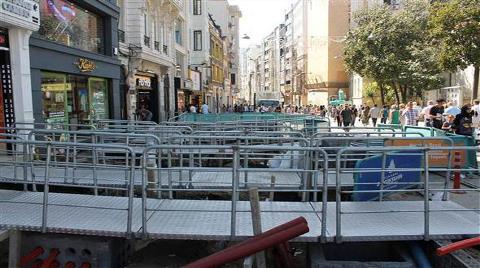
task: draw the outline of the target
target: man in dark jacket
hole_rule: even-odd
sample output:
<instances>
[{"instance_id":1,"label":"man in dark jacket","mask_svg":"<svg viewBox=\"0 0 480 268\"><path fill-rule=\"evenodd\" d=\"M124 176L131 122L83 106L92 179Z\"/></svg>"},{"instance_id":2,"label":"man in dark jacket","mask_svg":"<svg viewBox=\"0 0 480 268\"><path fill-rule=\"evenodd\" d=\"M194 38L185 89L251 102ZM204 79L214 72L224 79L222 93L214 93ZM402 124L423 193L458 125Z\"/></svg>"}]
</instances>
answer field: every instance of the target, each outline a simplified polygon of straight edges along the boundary
<instances>
[{"instance_id":1,"label":"man in dark jacket","mask_svg":"<svg viewBox=\"0 0 480 268\"><path fill-rule=\"evenodd\" d=\"M462 107L461 112L461 113L457 115L453 123L452 129L453 128L454 129L456 134L460 135L469 136L473 136L474 131L473 122L473 115L472 108L470 104L467 104Z\"/></svg>"}]
</instances>

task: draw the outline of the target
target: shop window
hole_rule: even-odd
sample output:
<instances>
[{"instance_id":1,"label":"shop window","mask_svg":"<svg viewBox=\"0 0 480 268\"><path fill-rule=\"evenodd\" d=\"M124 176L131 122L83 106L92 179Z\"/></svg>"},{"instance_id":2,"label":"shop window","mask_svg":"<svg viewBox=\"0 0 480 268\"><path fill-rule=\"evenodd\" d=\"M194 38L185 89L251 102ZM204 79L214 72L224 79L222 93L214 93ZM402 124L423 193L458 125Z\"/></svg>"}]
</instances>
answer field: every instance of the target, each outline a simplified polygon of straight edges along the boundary
<instances>
[{"instance_id":1,"label":"shop window","mask_svg":"<svg viewBox=\"0 0 480 268\"><path fill-rule=\"evenodd\" d=\"M69 46L92 52L104 54L104 23L101 17L67 0L40 0L40 11L41 23L38 33L43 38Z\"/></svg>"},{"instance_id":2,"label":"shop window","mask_svg":"<svg viewBox=\"0 0 480 268\"><path fill-rule=\"evenodd\" d=\"M105 119L109 119L108 92L108 82L106 79L76 75L69 75L58 73L42 72L42 80L41 89L43 97L43 114L47 123L70 123L77 124L86 123L91 120Z\"/></svg>"}]
</instances>

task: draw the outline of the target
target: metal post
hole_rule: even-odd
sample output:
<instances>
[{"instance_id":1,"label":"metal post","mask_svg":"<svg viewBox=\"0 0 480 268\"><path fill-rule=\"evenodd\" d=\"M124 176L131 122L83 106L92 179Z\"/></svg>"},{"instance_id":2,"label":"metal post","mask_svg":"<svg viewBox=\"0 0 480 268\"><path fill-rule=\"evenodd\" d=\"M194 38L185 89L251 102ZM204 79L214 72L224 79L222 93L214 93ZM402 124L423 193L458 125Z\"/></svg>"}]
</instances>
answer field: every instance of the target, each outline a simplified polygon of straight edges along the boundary
<instances>
[{"instance_id":1,"label":"metal post","mask_svg":"<svg viewBox=\"0 0 480 268\"><path fill-rule=\"evenodd\" d=\"M445 179L444 184L444 190L442 198L442 201L447 201L448 199L448 189L450 188L449 184L450 184L451 173L452 161L452 150L448 150L448 159L447 170ZM453 141L451 145L448 146L453 146Z\"/></svg>"},{"instance_id":2,"label":"metal post","mask_svg":"<svg viewBox=\"0 0 480 268\"><path fill-rule=\"evenodd\" d=\"M98 187L97 168L97 156L96 147L93 147L92 150L92 157L93 167L92 171L94 190L94 195L97 196L98 194ZM92 143L95 144L95 136L92 136Z\"/></svg>"},{"instance_id":3,"label":"metal post","mask_svg":"<svg viewBox=\"0 0 480 268\"><path fill-rule=\"evenodd\" d=\"M134 184L135 186L134 180L135 162L135 153L132 149L128 148L131 158L131 162L130 171L127 179L129 183L128 196L128 202L127 223L127 237L130 238L132 233L133 210L134 192Z\"/></svg>"},{"instance_id":4,"label":"metal post","mask_svg":"<svg viewBox=\"0 0 480 268\"><path fill-rule=\"evenodd\" d=\"M142 185L141 189L142 193L141 195L142 201L141 208L142 206L142 230L143 238L147 238L147 215L146 211L147 207L147 177L146 173L147 173L146 169L147 171L148 152L152 149L148 148L144 150L142 165L142 181L141 185Z\"/></svg>"},{"instance_id":5,"label":"metal post","mask_svg":"<svg viewBox=\"0 0 480 268\"><path fill-rule=\"evenodd\" d=\"M173 199L173 193L172 176L172 170L171 172L172 164L172 155L171 150L168 150L167 154L168 160L168 169L167 173L168 179L169 195L169 199Z\"/></svg>"},{"instance_id":6,"label":"metal post","mask_svg":"<svg viewBox=\"0 0 480 268\"><path fill-rule=\"evenodd\" d=\"M326 242L327 217L328 195L328 154L323 150L321 150L324 160L323 158L324 163L323 172L323 180L322 201L322 217L321 224L322 228L321 233L321 241ZM338 182L338 178L337 176L337 180Z\"/></svg>"},{"instance_id":7,"label":"metal post","mask_svg":"<svg viewBox=\"0 0 480 268\"><path fill-rule=\"evenodd\" d=\"M382 153L381 171L380 186L379 201L381 202L383 201L384 191L383 193L384 187L385 175L386 161L387 163L386 157L386 153L384 150Z\"/></svg>"},{"instance_id":8,"label":"metal post","mask_svg":"<svg viewBox=\"0 0 480 268\"><path fill-rule=\"evenodd\" d=\"M428 172L429 167L428 148L424 148L424 167L425 171L424 192L424 237L425 241L429 241L430 240L429 236L429 211L430 213L429 204L429 170Z\"/></svg>"},{"instance_id":9,"label":"metal post","mask_svg":"<svg viewBox=\"0 0 480 268\"><path fill-rule=\"evenodd\" d=\"M45 174L44 189L42 215L42 232L46 234L47 228L47 222L48 204L49 184L48 185L49 179L49 173L51 158L51 144L47 144L47 158L45 164Z\"/></svg>"},{"instance_id":10,"label":"metal post","mask_svg":"<svg viewBox=\"0 0 480 268\"><path fill-rule=\"evenodd\" d=\"M337 155L336 160L337 163L336 168L336 241L337 243L341 243L342 238L341 231L341 189L340 170L341 166L339 162L341 161L341 157L344 150L340 150ZM321 220L324 221L324 219Z\"/></svg>"},{"instance_id":11,"label":"metal post","mask_svg":"<svg viewBox=\"0 0 480 268\"><path fill-rule=\"evenodd\" d=\"M240 154L238 146L232 146L233 152L233 161L232 176L233 180L232 185L232 204L231 213L231 240L235 239L236 233L236 213L237 199L238 199L237 195L239 179Z\"/></svg>"}]
</instances>

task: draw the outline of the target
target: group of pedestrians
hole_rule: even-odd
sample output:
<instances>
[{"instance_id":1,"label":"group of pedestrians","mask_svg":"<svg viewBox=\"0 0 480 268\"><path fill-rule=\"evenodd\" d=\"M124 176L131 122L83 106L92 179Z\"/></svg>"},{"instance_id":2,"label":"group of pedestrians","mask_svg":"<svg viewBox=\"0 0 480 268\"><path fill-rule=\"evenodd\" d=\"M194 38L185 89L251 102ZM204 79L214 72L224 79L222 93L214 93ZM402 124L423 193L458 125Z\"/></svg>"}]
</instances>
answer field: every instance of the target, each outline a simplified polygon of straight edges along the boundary
<instances>
[{"instance_id":1,"label":"group of pedestrians","mask_svg":"<svg viewBox=\"0 0 480 268\"><path fill-rule=\"evenodd\" d=\"M376 127L378 123L411 126L417 126L422 119L426 126L444 130L448 132L455 133L461 135L473 136L476 129L480 128L480 101L476 100L472 103L465 104L460 108L456 106L451 102L447 103L444 99L440 99L435 102L429 101L426 106L422 108L415 102L409 102L406 104L379 107L377 104L372 107L363 104L358 110L354 105L344 105L330 108L330 116L337 122L338 126L354 126L357 119L365 126L371 126Z\"/></svg>"}]
</instances>

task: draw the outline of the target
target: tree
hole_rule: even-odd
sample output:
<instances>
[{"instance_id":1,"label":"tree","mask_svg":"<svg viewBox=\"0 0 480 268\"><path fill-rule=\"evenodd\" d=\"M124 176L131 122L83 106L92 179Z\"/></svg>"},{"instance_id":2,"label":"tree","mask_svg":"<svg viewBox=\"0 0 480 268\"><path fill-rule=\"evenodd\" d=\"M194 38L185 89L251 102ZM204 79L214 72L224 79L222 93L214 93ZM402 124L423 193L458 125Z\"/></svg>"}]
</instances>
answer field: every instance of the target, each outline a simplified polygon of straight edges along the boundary
<instances>
[{"instance_id":1,"label":"tree","mask_svg":"<svg viewBox=\"0 0 480 268\"><path fill-rule=\"evenodd\" d=\"M452 0L447 2L438 2L432 5L430 12L429 26L432 38L435 45L439 50L439 61L441 65L445 70L455 72L459 68L464 69L473 64L475 70L473 88L473 97L475 100L478 96L478 88L480 76L480 0Z\"/></svg>"},{"instance_id":2,"label":"tree","mask_svg":"<svg viewBox=\"0 0 480 268\"><path fill-rule=\"evenodd\" d=\"M393 90L397 103L401 101L406 102L409 98L423 94L423 90L437 89L442 82L440 67L435 59L435 50L431 48L429 36L427 32L428 27L428 4L421 0L409 0L404 3L402 11L395 11L384 5L371 9L361 11L355 15L355 22L358 26L347 34L344 51L344 57L347 70L357 73L364 77L370 78L377 82L380 88L382 97L386 96L385 87L390 86Z\"/></svg>"},{"instance_id":3,"label":"tree","mask_svg":"<svg viewBox=\"0 0 480 268\"><path fill-rule=\"evenodd\" d=\"M371 99L373 104L376 105L375 98L376 97L379 90L378 84L374 82L369 84L365 87L364 93L364 97L372 98Z\"/></svg>"}]
</instances>

